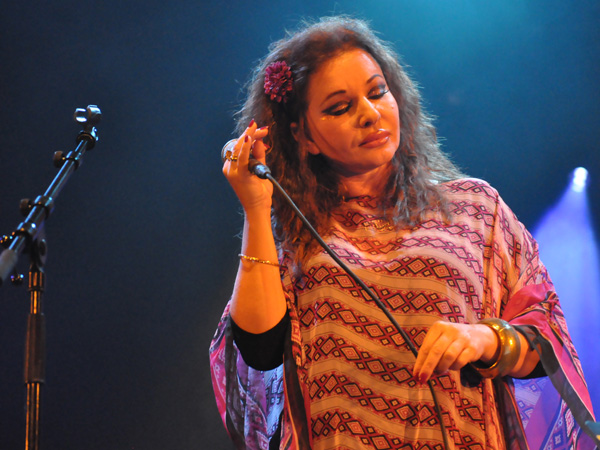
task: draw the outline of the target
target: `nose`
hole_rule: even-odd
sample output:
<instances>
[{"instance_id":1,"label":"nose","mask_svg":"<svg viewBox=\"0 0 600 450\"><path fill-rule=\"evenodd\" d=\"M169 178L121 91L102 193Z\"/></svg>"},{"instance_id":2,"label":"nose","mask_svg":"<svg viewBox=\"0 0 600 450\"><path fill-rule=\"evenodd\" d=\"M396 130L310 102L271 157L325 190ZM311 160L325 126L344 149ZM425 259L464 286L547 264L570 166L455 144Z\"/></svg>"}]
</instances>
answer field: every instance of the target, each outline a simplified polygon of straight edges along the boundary
<instances>
[{"instance_id":1,"label":"nose","mask_svg":"<svg viewBox=\"0 0 600 450\"><path fill-rule=\"evenodd\" d=\"M363 128L371 126L379 121L381 114L373 103L367 98L363 98L360 102L358 108L358 113L359 127Z\"/></svg>"}]
</instances>

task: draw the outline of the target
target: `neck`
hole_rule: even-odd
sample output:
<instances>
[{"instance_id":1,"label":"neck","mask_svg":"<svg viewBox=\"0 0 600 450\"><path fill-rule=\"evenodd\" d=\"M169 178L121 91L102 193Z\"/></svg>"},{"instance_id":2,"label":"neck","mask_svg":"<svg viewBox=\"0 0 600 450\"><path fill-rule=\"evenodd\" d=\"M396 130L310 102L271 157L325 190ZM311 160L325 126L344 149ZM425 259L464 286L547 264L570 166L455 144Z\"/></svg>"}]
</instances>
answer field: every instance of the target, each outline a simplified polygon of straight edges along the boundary
<instances>
[{"instance_id":1,"label":"neck","mask_svg":"<svg viewBox=\"0 0 600 450\"><path fill-rule=\"evenodd\" d=\"M384 189L389 177L390 168L387 166L370 172L354 175L341 175L340 180L344 196L349 198L366 195L374 197L379 197L384 193Z\"/></svg>"}]
</instances>

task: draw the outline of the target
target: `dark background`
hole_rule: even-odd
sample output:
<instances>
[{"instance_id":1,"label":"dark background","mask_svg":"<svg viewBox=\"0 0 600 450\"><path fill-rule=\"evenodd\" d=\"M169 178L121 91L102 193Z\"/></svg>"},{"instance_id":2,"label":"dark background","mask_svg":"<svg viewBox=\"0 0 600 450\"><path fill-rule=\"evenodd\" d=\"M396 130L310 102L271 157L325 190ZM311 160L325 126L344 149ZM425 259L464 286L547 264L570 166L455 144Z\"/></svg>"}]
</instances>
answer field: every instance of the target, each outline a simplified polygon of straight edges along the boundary
<instances>
[{"instance_id":1,"label":"dark background","mask_svg":"<svg viewBox=\"0 0 600 450\"><path fill-rule=\"evenodd\" d=\"M42 449L230 449L214 403L207 355L209 343L230 291L237 266L241 220L239 205L221 173L220 148L231 137L232 113L243 97L240 91L255 61L264 55L269 43L297 24L300 18L345 13L370 20L385 40L392 41L421 86L427 108L438 117L437 126L445 148L468 174L489 180L530 229L560 197L574 168L584 165L590 172L588 195L597 228L600 210L600 4L596 0L568 2L560 0L504 1L349 1L227 2L127 0L32 2L5 1L0 12L0 234L10 233L19 222L18 200L42 194L56 173L51 161L54 150L71 150L80 127L71 119L75 108L98 103L103 113L98 142L57 200L56 210L46 226L49 250L44 311L48 322L47 382L43 390ZM29 300L25 287L0 287L0 449L22 449L24 440L23 344ZM19 268L28 270L24 256Z\"/></svg>"}]
</instances>

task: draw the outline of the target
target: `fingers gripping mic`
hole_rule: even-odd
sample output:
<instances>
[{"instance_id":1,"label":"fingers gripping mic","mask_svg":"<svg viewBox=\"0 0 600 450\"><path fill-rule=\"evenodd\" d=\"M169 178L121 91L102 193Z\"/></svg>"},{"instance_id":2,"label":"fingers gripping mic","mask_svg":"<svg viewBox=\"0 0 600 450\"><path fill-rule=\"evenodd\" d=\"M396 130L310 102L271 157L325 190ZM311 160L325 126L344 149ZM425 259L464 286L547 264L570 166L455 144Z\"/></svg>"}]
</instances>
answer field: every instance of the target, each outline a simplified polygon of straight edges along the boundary
<instances>
[{"instance_id":1,"label":"fingers gripping mic","mask_svg":"<svg viewBox=\"0 0 600 450\"><path fill-rule=\"evenodd\" d=\"M257 176L262 179L267 179L271 172L269 168L251 156L248 164L248 168L251 173ZM221 158L223 163L227 160L233 161L237 161L237 159L232 159L234 149L237 139L232 139L226 143L223 147L221 151Z\"/></svg>"},{"instance_id":2,"label":"fingers gripping mic","mask_svg":"<svg viewBox=\"0 0 600 450\"><path fill-rule=\"evenodd\" d=\"M248 167L249 171L258 177L262 179L267 179L271 174L269 167L261 163L257 160L253 158L249 159Z\"/></svg>"}]
</instances>

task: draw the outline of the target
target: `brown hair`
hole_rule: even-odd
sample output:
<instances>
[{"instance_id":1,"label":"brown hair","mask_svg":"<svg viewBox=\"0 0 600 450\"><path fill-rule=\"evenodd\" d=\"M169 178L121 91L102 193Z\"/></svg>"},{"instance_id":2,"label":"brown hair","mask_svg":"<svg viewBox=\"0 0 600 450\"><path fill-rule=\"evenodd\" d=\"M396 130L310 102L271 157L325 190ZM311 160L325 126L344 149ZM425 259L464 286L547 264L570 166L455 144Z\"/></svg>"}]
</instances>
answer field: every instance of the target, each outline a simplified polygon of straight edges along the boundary
<instances>
[{"instance_id":1,"label":"brown hair","mask_svg":"<svg viewBox=\"0 0 600 450\"><path fill-rule=\"evenodd\" d=\"M417 225L427 209L437 208L447 216L447 210L443 195L437 187L437 183L459 178L462 174L440 149L431 117L423 110L417 86L410 79L401 65L398 56L389 45L378 38L364 21L345 17L327 17L313 23L304 23L299 30L272 44L268 55L257 65L247 86L248 94L245 104L238 113L237 132L242 133L253 117L260 126L269 125L272 150L267 156L267 162L274 176L319 232L325 231L330 211L341 204L343 196L338 176L322 155L311 155L294 140L290 126L304 116L308 105L307 93L310 77L324 62L346 50L356 48L364 50L376 60L399 107L401 134L399 148L392 161L392 172L382 194L381 211L383 216L398 227ZM281 249L292 254L295 262L299 265L315 252L317 245L294 212L277 193L273 199L273 227L275 237ZM293 90L287 101L278 103L270 100L264 89L265 68L274 62L283 60L290 66L293 74Z\"/></svg>"}]
</instances>

